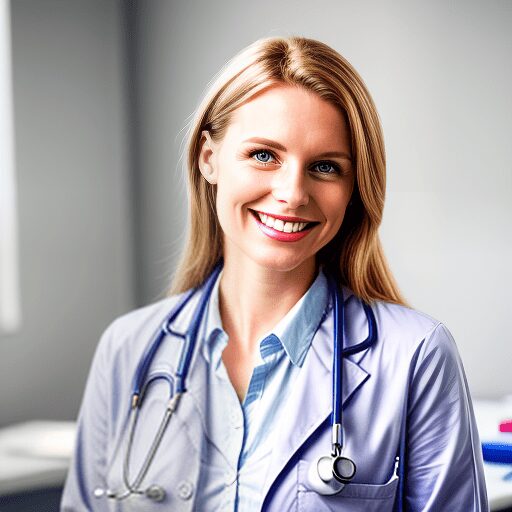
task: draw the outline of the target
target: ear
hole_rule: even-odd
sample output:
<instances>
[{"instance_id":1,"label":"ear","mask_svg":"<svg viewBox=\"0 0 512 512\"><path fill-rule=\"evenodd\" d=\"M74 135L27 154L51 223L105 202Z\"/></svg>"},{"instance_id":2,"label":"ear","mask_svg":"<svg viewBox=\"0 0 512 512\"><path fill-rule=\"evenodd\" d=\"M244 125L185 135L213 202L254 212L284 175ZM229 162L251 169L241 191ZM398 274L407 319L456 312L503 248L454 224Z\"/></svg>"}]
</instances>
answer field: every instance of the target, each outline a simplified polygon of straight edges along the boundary
<instances>
[{"instance_id":1,"label":"ear","mask_svg":"<svg viewBox=\"0 0 512 512\"><path fill-rule=\"evenodd\" d=\"M211 184L217 184L217 168L215 160L216 153L215 155L216 146L211 137L209 131L203 130L201 135L200 148L198 163L200 171L204 178Z\"/></svg>"}]
</instances>

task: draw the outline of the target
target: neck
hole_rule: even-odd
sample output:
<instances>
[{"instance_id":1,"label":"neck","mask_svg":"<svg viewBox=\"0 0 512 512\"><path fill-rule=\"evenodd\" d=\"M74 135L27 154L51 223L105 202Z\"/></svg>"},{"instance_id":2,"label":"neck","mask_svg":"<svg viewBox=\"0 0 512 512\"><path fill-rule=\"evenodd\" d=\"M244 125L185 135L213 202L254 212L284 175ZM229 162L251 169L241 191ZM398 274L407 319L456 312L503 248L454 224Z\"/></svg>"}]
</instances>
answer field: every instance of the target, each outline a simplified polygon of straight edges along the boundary
<instances>
[{"instance_id":1,"label":"neck","mask_svg":"<svg viewBox=\"0 0 512 512\"><path fill-rule=\"evenodd\" d=\"M282 319L306 292L316 277L316 265L314 259L305 262L297 268L287 271L275 270L260 266L253 261L248 259L230 258L225 256L224 266L219 288L220 310L223 327L228 335L230 344L235 345L238 352L247 356L252 355L258 350L258 341Z\"/></svg>"}]
</instances>

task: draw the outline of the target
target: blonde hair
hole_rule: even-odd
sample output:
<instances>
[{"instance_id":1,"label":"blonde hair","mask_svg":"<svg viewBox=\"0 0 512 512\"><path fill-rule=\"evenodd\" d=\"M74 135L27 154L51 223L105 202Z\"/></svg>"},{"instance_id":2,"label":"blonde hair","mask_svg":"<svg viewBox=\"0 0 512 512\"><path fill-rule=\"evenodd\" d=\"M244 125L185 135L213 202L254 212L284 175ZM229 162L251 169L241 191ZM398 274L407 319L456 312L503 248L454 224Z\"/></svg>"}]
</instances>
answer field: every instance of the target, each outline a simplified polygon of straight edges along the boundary
<instances>
[{"instance_id":1,"label":"blonde hair","mask_svg":"<svg viewBox=\"0 0 512 512\"><path fill-rule=\"evenodd\" d=\"M198 108L188 130L187 160L189 193L189 226L188 239L174 277L171 293L179 293L202 283L222 256L222 232L217 218L215 205L216 187L205 180L199 170L198 161L202 131L207 129L215 143L222 140L234 112L257 93L275 84L297 85L315 93L341 110L349 125L355 178L354 191L340 231L317 255L317 261L367 303L379 300L405 304L386 262L378 235L378 229L382 219L385 191L385 154L382 132L377 111L362 79L349 63L333 49L320 41L297 36L262 38L241 51L225 65L214 79Z\"/></svg>"}]
</instances>

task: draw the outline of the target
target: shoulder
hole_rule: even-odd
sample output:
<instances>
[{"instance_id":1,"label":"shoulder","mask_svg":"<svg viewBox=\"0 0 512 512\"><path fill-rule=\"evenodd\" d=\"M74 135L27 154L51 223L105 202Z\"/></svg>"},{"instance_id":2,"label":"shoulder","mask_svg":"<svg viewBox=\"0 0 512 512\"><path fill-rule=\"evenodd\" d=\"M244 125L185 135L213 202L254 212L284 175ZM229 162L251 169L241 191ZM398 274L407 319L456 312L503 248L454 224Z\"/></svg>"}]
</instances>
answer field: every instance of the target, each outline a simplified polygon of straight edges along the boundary
<instances>
[{"instance_id":1,"label":"shoulder","mask_svg":"<svg viewBox=\"0 0 512 512\"><path fill-rule=\"evenodd\" d=\"M111 358L120 352L140 352L146 345L149 340L160 327L166 317L180 300L184 294L178 294L160 300L151 304L136 309L122 315L113 320L103 333L98 348L99 351L109 358Z\"/></svg>"},{"instance_id":2,"label":"shoulder","mask_svg":"<svg viewBox=\"0 0 512 512\"><path fill-rule=\"evenodd\" d=\"M374 301L371 305L377 320L386 330L394 333L398 332L421 335L433 329L442 322L425 313L409 307L393 303L382 301Z\"/></svg>"},{"instance_id":3,"label":"shoulder","mask_svg":"<svg viewBox=\"0 0 512 512\"><path fill-rule=\"evenodd\" d=\"M382 348L388 352L407 355L420 361L430 357L434 354L444 360L458 361L459 357L455 342L448 328L442 322L423 312L401 305L381 301L377 301L372 304L372 309L376 318Z\"/></svg>"},{"instance_id":4,"label":"shoulder","mask_svg":"<svg viewBox=\"0 0 512 512\"><path fill-rule=\"evenodd\" d=\"M377 326L377 341L361 357L359 361L363 368L374 377L379 386L396 386L395 391L398 397L400 390L409 389L413 396L412 401L416 400L416 394L426 390L436 393L444 393L456 400L464 393L464 379L462 362L455 342L448 328L440 321L427 314L405 306L381 301L371 303Z\"/></svg>"}]
</instances>

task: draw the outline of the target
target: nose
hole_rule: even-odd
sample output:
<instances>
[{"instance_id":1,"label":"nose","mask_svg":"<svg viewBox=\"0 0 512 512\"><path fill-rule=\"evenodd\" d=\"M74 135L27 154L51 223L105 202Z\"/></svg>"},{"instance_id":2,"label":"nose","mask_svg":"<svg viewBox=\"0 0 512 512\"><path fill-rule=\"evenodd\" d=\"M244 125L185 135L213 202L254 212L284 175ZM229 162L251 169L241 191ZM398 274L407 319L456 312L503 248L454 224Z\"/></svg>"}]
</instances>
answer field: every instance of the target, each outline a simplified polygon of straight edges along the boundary
<instances>
[{"instance_id":1,"label":"nose","mask_svg":"<svg viewBox=\"0 0 512 512\"><path fill-rule=\"evenodd\" d=\"M302 165L298 162L287 162L274 176L272 187L272 195L278 202L285 203L290 210L294 210L302 206L306 206L309 201L309 194L307 189L306 174Z\"/></svg>"}]
</instances>

